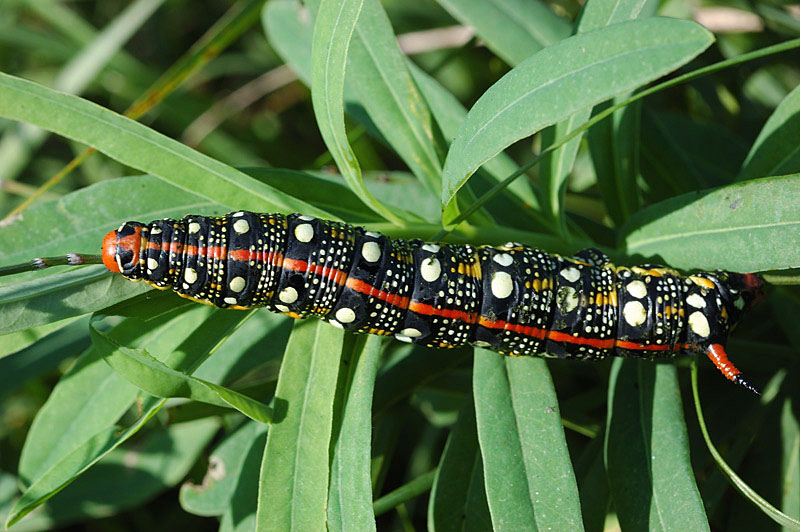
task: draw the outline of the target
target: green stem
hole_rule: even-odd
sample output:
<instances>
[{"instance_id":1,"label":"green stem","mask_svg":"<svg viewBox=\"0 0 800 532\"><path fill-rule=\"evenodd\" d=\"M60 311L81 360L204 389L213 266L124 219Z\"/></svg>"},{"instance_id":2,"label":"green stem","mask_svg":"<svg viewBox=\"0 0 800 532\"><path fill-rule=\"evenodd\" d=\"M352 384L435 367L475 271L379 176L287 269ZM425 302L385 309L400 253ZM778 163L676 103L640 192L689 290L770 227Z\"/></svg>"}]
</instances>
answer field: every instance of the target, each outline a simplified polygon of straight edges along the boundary
<instances>
[{"instance_id":1,"label":"green stem","mask_svg":"<svg viewBox=\"0 0 800 532\"><path fill-rule=\"evenodd\" d=\"M420 476L374 501L373 505L373 509L376 516L380 515L398 506L403 503L416 497L431 489L437 469L434 469Z\"/></svg>"},{"instance_id":2,"label":"green stem","mask_svg":"<svg viewBox=\"0 0 800 532\"><path fill-rule=\"evenodd\" d=\"M704 67L656 85L637 93L618 104L609 107L596 115L579 127L562 137L505 179L494 186L453 220L450 225L453 229L479 209L500 191L506 187L517 178L539 163L545 155L557 149L618 110L649 95L714 72L763 57L800 47L800 37L776 45L770 46ZM448 230L442 229L430 239L439 240L448 234L452 229Z\"/></svg>"},{"instance_id":3,"label":"green stem","mask_svg":"<svg viewBox=\"0 0 800 532\"><path fill-rule=\"evenodd\" d=\"M800 531L800 522L786 515L773 506L759 495L746 483L742 480L724 460L712 442L707 429L699 399L698 382L698 372L696 360L693 358L691 368L692 390L699 426L708 449L721 471L741 494L777 523L790 530Z\"/></svg>"},{"instance_id":4,"label":"green stem","mask_svg":"<svg viewBox=\"0 0 800 532\"><path fill-rule=\"evenodd\" d=\"M72 254L68 254L64 256L52 257L35 258L27 262L10 266L0 267L0 277L15 274L32 271L36 271L53 266L66 265L76 266L94 264L102 264L102 255Z\"/></svg>"}]
</instances>

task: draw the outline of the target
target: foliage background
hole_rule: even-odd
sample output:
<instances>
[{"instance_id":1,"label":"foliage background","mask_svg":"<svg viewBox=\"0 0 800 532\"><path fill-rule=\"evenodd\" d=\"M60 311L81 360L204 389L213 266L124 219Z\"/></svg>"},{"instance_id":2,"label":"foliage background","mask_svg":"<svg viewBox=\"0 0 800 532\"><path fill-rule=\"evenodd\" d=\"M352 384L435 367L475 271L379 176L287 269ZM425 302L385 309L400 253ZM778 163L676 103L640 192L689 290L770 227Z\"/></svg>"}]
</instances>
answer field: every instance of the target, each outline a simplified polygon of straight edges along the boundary
<instances>
[{"instance_id":1,"label":"foliage background","mask_svg":"<svg viewBox=\"0 0 800 532\"><path fill-rule=\"evenodd\" d=\"M374 498L379 530L545 529L778 530L780 526L736 492L719 473L698 431L684 358L673 363L515 360L469 350L435 351L342 336L331 328L256 312L234 313L205 308L113 278L98 267L22 275L0 280L0 513L7 515L51 498L11 530L94 530L251 529L257 520L262 529L370 529ZM459 186L458 162L481 155L481 149L448 150L466 111L492 86L495 103L515 96L515 87L499 91L497 81L532 54L573 34L601 27L578 2L466 1L364 2L349 51L332 45L327 62L312 54L311 41L346 43L347 25L318 24L292 0L260 2L37 2L0 3L0 71L37 83L0 79L0 114L56 130L57 136L13 120L0 121L0 214L8 214L88 145L100 148L15 220L0 228L0 265L73 251L94 253L103 234L125 220L214 213L243 208L335 216L398 236L430 237L451 221L489 187L589 118L593 104L612 96L617 103L660 74L626 84L626 72L600 71L578 91L535 98L524 116L528 131L497 128L479 146L510 146L472 178L453 204L439 195ZM796 50L739 65L656 93L622 110L547 157L448 237L480 244L518 240L564 254L595 244L625 263L654 257L676 267L772 270L799 267L800 69ZM729 351L737 364L766 393L758 400L736 389L700 360L701 395L712 438L741 477L777 508L796 518L800 513L797 322L800 291L782 286L737 329ZM616 2L616 12L702 20L716 35L672 65L682 73L799 36L798 7L770 2L676 2ZM139 127L89 104L45 90L73 93L118 113L153 102ZM202 54L192 48L213 25L223 37ZM347 77L321 68L348 51ZM291 406L300 404L316 422L298 425ZM241 414L282 420L269 430ZM410 63L395 50L392 32L399 36ZM600 38L589 51L599 53L608 41Z\"/></svg>"}]
</instances>

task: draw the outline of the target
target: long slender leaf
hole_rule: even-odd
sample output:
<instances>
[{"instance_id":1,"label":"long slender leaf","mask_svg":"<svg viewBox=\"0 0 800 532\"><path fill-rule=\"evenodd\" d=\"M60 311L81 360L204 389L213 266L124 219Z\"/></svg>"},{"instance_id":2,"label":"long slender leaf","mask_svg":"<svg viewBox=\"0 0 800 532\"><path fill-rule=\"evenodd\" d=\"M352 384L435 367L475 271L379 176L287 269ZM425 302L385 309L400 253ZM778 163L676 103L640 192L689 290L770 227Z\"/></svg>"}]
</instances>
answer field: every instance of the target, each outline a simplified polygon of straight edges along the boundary
<instances>
[{"instance_id":1,"label":"long slender leaf","mask_svg":"<svg viewBox=\"0 0 800 532\"><path fill-rule=\"evenodd\" d=\"M797 140L800 136L800 85L784 98L767 121L751 149L742 167L738 178L742 180L800 172L800 147Z\"/></svg>"},{"instance_id":2,"label":"long slender leaf","mask_svg":"<svg viewBox=\"0 0 800 532\"><path fill-rule=\"evenodd\" d=\"M544 3L537 0L530 1L518 0L439 0L440 4L455 18L464 24L475 29L476 34L486 43L487 47L511 65L516 65L534 53L561 40L569 35L570 31L569 23L563 18L558 16Z\"/></svg>"},{"instance_id":3,"label":"long slender leaf","mask_svg":"<svg viewBox=\"0 0 800 532\"><path fill-rule=\"evenodd\" d=\"M250 177L245 174L196 151L147 127L80 98L60 93L29 81L0 73L0 116L27 122L91 146L122 163L158 177L186 191L234 209L262 211L302 212L306 214L331 218L329 214L300 200L291 197Z\"/></svg>"},{"instance_id":4,"label":"long slender leaf","mask_svg":"<svg viewBox=\"0 0 800 532\"><path fill-rule=\"evenodd\" d=\"M641 211L631 218L623 232L628 253L657 258L677 268L724 269L743 272L800 267L800 213L796 207L800 199L800 174L750 181L721 188L710 192L685 194L662 202Z\"/></svg>"},{"instance_id":5,"label":"long slender leaf","mask_svg":"<svg viewBox=\"0 0 800 532\"><path fill-rule=\"evenodd\" d=\"M476 349L473 382L478 434L486 482L486 493L494 530L583 530L580 514L580 502L558 410L558 403L545 361L531 357L510 358L482 349Z\"/></svg>"},{"instance_id":6,"label":"long slender leaf","mask_svg":"<svg viewBox=\"0 0 800 532\"><path fill-rule=\"evenodd\" d=\"M272 410L257 401L232 390L182 373L173 369L151 356L145 349L131 349L120 346L109 337L91 327L92 340L95 348L112 368L125 379L152 395L163 398L182 397L219 406L233 408L253 419L265 423L271 422Z\"/></svg>"},{"instance_id":7,"label":"long slender leaf","mask_svg":"<svg viewBox=\"0 0 800 532\"><path fill-rule=\"evenodd\" d=\"M180 491L180 501L182 508L194 514L205 516L223 515L228 509L234 496L248 456L250 448L260 441L263 447L269 425L252 421L245 424L225 438L211 453L208 459L208 470L201 484L184 483ZM252 507L255 511L255 496ZM261 448L257 454L261 455Z\"/></svg>"},{"instance_id":8,"label":"long slender leaf","mask_svg":"<svg viewBox=\"0 0 800 532\"><path fill-rule=\"evenodd\" d=\"M256 525L258 531L323 530L325 526L325 508L328 500L329 452L333 418L333 406L344 335L343 331L318 320L299 321L292 332L280 374L274 402L274 424L268 435L260 476Z\"/></svg>"},{"instance_id":9,"label":"long slender leaf","mask_svg":"<svg viewBox=\"0 0 800 532\"><path fill-rule=\"evenodd\" d=\"M344 119L344 79L349 47L364 0L346 0L342 2L323 0L316 21L312 49L312 98L316 118L323 138L338 166L351 188L364 203L386 219L398 225L403 225L403 221L374 198L364 185L360 167L347 138Z\"/></svg>"},{"instance_id":10,"label":"long slender leaf","mask_svg":"<svg viewBox=\"0 0 800 532\"><path fill-rule=\"evenodd\" d=\"M64 66L53 81L53 88L61 92L72 94L82 94L89 84L122 48L125 44L165 0L138 0L131 3L122 11L77 54ZM0 173L6 180L15 177L24 167L30 159L30 155L42 144L46 137L46 131L27 124L19 124L5 132L0 142Z\"/></svg>"},{"instance_id":11,"label":"long slender leaf","mask_svg":"<svg viewBox=\"0 0 800 532\"><path fill-rule=\"evenodd\" d=\"M626 22L568 38L535 54L516 67L488 90L472 108L451 147L444 166L442 202L445 206L476 169L512 143L613 95L636 88L686 63L710 45L713 40L712 35L699 25L690 22L654 17L646 20Z\"/></svg>"},{"instance_id":12,"label":"long slender leaf","mask_svg":"<svg viewBox=\"0 0 800 532\"><path fill-rule=\"evenodd\" d=\"M348 384L343 418L338 429L338 437L334 443L331 470L327 523L328 530L345 532L351 530L367 531L376 529L372 505L372 490L370 474L370 455L372 424L372 397L382 344L380 337L372 336L361 342L357 342L355 356L350 362L352 374Z\"/></svg>"},{"instance_id":13,"label":"long slender leaf","mask_svg":"<svg viewBox=\"0 0 800 532\"><path fill-rule=\"evenodd\" d=\"M710 530L693 474L688 449L688 442L677 381L677 373L674 364L655 364L649 361L625 361L618 359L614 362L609 389L609 410L605 452L609 483L622 529L659 531L676 530Z\"/></svg>"}]
</instances>

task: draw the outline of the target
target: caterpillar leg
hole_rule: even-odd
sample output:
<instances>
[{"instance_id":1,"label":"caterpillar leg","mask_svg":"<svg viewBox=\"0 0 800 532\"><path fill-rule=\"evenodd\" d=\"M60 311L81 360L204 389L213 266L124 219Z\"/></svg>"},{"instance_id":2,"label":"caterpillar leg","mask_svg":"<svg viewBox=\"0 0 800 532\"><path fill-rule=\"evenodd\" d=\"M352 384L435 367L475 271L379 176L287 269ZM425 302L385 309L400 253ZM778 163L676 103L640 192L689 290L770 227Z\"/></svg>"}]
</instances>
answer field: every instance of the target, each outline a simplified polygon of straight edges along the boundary
<instances>
[{"instance_id":1,"label":"caterpillar leg","mask_svg":"<svg viewBox=\"0 0 800 532\"><path fill-rule=\"evenodd\" d=\"M729 360L724 348L721 344L713 344L709 346L707 354L708 357L726 378L746 388L757 395L761 395L760 391L746 379L742 373Z\"/></svg>"}]
</instances>

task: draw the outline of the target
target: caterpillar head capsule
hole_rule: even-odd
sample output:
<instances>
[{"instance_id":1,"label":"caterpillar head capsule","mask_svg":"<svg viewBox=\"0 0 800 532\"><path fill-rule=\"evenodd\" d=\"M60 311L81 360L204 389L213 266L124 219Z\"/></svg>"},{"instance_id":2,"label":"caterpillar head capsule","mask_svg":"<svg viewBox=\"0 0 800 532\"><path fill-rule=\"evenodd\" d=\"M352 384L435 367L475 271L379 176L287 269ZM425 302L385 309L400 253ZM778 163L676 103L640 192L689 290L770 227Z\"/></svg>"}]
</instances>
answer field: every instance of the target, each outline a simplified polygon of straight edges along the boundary
<instances>
[{"instance_id":1,"label":"caterpillar head capsule","mask_svg":"<svg viewBox=\"0 0 800 532\"><path fill-rule=\"evenodd\" d=\"M102 254L103 264L111 271L117 273L121 273L126 276L130 276L139 267L139 257L142 240L141 235L141 225L135 223L129 222L122 225L119 229L111 231L105 236L102 246Z\"/></svg>"}]
</instances>

